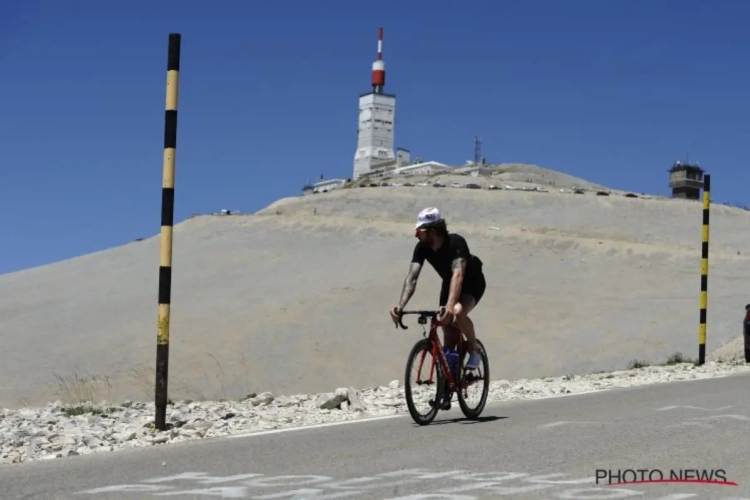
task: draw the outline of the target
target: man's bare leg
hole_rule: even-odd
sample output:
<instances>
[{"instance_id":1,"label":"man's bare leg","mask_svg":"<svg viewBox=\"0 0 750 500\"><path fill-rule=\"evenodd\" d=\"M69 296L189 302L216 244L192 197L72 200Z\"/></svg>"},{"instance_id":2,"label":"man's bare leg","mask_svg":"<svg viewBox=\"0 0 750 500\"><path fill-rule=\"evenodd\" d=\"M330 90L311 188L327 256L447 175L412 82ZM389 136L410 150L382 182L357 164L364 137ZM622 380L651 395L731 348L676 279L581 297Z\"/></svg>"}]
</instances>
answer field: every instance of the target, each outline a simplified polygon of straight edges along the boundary
<instances>
[{"instance_id":1,"label":"man's bare leg","mask_svg":"<svg viewBox=\"0 0 750 500\"><path fill-rule=\"evenodd\" d=\"M474 300L470 295L462 294L458 302L454 308L455 320L456 325L467 338L467 349L470 353L476 351L476 336L473 322L467 315L472 311L476 304Z\"/></svg>"},{"instance_id":2,"label":"man's bare leg","mask_svg":"<svg viewBox=\"0 0 750 500\"><path fill-rule=\"evenodd\" d=\"M460 331L458 326L454 325L442 326L443 334L443 345L452 349L456 350L459 339Z\"/></svg>"}]
</instances>

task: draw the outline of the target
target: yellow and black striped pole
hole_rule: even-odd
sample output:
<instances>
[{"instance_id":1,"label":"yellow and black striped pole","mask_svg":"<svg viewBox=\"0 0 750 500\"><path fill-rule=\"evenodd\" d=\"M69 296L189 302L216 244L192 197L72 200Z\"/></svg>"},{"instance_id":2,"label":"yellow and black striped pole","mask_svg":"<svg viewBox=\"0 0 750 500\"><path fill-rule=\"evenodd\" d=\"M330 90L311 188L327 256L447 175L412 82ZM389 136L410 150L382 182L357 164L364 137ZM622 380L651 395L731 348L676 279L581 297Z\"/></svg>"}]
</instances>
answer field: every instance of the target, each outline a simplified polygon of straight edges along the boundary
<instances>
[{"instance_id":1,"label":"yellow and black striped pole","mask_svg":"<svg viewBox=\"0 0 750 500\"><path fill-rule=\"evenodd\" d=\"M706 347L707 300L708 282L709 233L710 193L710 174L704 175L703 198L702 223L702 244L701 267L701 284L700 307L699 344L699 354L698 365L702 365L705 363Z\"/></svg>"},{"instance_id":2,"label":"yellow and black striped pole","mask_svg":"<svg viewBox=\"0 0 750 500\"><path fill-rule=\"evenodd\" d=\"M155 426L159 431L166 428L166 410L168 398L168 372L172 265L172 245L174 213L175 160L177 136L177 115L181 38L181 34L169 33L164 141L163 174L161 216L161 242L158 291L158 314L155 395Z\"/></svg>"}]
</instances>

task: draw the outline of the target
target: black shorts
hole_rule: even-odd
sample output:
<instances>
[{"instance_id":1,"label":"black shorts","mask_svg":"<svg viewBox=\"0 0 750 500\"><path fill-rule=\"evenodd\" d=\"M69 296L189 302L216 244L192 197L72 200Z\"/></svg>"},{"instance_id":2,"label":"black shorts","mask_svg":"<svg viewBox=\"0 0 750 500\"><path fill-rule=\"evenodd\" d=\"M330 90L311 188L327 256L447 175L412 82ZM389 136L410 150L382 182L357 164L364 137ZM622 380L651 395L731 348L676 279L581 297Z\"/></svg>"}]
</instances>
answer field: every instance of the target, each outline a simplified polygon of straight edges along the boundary
<instances>
[{"instance_id":1,"label":"black shorts","mask_svg":"<svg viewBox=\"0 0 750 500\"><path fill-rule=\"evenodd\" d=\"M465 279L462 285L461 294L467 294L472 296L475 301L475 305L479 303L486 289L486 282L483 274L479 274L478 276ZM445 306L449 297L450 287L450 280L444 280L441 289L439 306Z\"/></svg>"}]
</instances>

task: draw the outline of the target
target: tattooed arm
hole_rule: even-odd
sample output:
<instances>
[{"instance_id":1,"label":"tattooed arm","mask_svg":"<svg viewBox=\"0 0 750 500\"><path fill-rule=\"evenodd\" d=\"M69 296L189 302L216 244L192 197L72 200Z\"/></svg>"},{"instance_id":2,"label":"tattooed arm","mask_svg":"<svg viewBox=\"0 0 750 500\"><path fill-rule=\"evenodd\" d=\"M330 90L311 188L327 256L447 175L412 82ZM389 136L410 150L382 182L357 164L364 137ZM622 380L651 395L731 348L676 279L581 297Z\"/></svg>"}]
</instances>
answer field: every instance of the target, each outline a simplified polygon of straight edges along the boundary
<instances>
[{"instance_id":1,"label":"tattooed arm","mask_svg":"<svg viewBox=\"0 0 750 500\"><path fill-rule=\"evenodd\" d=\"M412 262L404 282L399 303L399 308L403 309L410 299L415 291L418 279L422 266L419 262Z\"/></svg>"},{"instance_id":2,"label":"tattooed arm","mask_svg":"<svg viewBox=\"0 0 750 500\"><path fill-rule=\"evenodd\" d=\"M466 268L466 259L463 257L456 257L452 262L452 275L446 307L449 311L452 311L460 296Z\"/></svg>"}]
</instances>

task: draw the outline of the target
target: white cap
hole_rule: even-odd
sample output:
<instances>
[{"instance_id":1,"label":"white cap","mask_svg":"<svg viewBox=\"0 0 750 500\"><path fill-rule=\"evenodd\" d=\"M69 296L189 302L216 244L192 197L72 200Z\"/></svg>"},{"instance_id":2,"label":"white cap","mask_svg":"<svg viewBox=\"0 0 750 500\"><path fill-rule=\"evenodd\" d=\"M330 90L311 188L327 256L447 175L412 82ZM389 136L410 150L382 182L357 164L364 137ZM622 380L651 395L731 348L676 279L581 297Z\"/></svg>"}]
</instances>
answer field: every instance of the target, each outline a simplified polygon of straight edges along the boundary
<instances>
[{"instance_id":1,"label":"white cap","mask_svg":"<svg viewBox=\"0 0 750 500\"><path fill-rule=\"evenodd\" d=\"M424 225L434 223L442 220L442 215L439 209L434 207L429 207L424 209L418 214L417 221L415 225L415 229L417 229Z\"/></svg>"}]
</instances>

